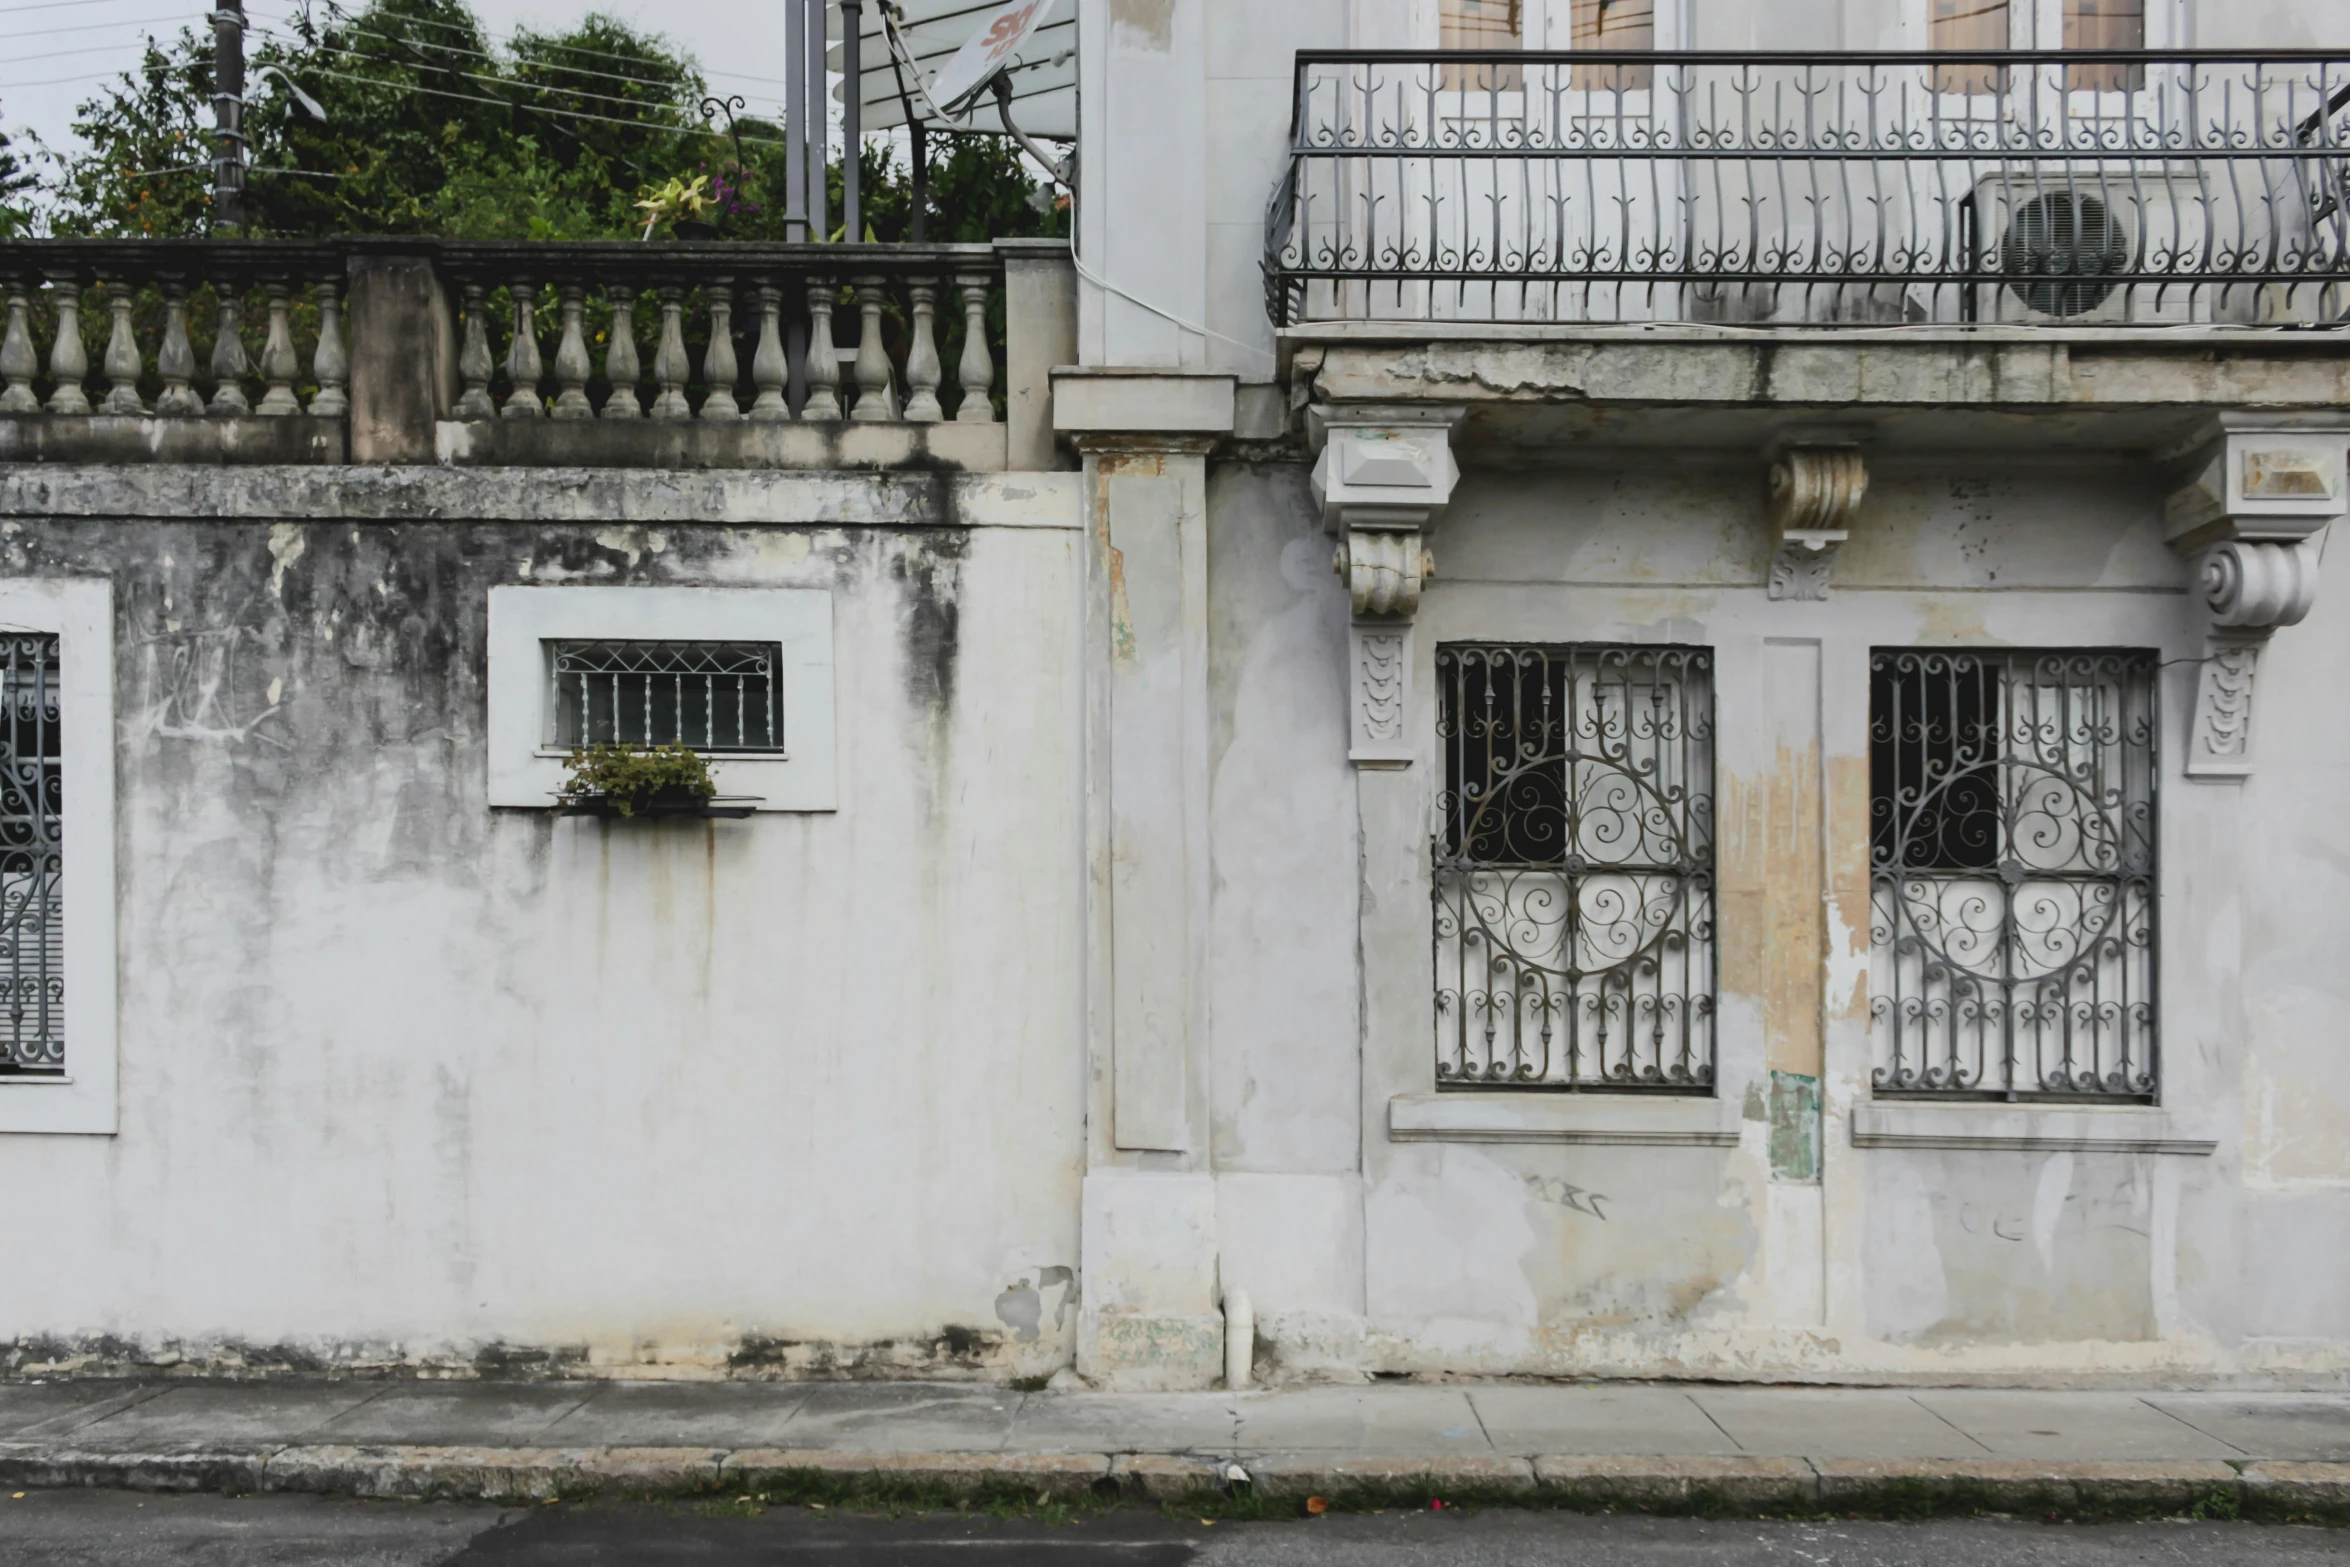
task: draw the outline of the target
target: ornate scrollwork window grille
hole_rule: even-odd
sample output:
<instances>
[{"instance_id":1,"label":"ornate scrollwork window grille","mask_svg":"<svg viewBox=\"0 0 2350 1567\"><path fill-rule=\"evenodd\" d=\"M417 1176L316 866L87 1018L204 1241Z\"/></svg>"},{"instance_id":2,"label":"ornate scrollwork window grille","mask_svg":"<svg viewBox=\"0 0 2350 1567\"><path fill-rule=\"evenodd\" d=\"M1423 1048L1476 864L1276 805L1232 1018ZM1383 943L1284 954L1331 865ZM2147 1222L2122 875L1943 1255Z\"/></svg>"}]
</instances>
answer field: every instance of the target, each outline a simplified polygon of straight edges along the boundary
<instances>
[{"instance_id":1,"label":"ornate scrollwork window grille","mask_svg":"<svg viewBox=\"0 0 2350 1567\"><path fill-rule=\"evenodd\" d=\"M774 751L782 749L781 658L779 644L685 641L568 640L549 643L549 727L552 744L566 748L597 744L681 744L702 752Z\"/></svg>"},{"instance_id":2,"label":"ornate scrollwork window grille","mask_svg":"<svg viewBox=\"0 0 2350 1567\"><path fill-rule=\"evenodd\" d=\"M2132 650L1941 652L1877 649L1871 661L1873 1083L1879 1093L2118 1099L2149 1099L2156 1091L2156 655Z\"/></svg>"},{"instance_id":3,"label":"ornate scrollwork window grille","mask_svg":"<svg viewBox=\"0 0 2350 1567\"><path fill-rule=\"evenodd\" d=\"M1450 644L1436 651L1440 733L1445 769L1434 848L1436 1075L1440 1086L1710 1092L1714 1081L1714 859L1711 653L1697 648L1654 646Z\"/></svg>"},{"instance_id":4,"label":"ornate scrollwork window grille","mask_svg":"<svg viewBox=\"0 0 2350 1567\"><path fill-rule=\"evenodd\" d=\"M65 1067L60 688L59 640L56 636L16 634L0 638L0 1075L58 1073Z\"/></svg>"}]
</instances>

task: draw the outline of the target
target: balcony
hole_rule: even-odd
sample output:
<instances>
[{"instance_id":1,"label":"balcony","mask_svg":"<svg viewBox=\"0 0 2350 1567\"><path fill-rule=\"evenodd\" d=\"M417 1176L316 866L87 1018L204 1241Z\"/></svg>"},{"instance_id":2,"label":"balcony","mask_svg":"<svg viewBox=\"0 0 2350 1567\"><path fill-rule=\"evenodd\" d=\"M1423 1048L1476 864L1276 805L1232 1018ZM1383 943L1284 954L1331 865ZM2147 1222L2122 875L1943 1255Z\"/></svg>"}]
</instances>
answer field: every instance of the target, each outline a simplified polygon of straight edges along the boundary
<instances>
[{"instance_id":1,"label":"balcony","mask_svg":"<svg viewBox=\"0 0 2350 1567\"><path fill-rule=\"evenodd\" d=\"M276 242L58 240L0 243L0 461L319 463L390 461L583 467L910 469L981 472L1054 465L1047 411L1050 366L1073 356L1074 308L1067 245L1053 240L964 245L515 243L356 239Z\"/></svg>"},{"instance_id":2,"label":"balcony","mask_svg":"<svg viewBox=\"0 0 2350 1567\"><path fill-rule=\"evenodd\" d=\"M1647 324L1809 328L1925 326L2114 329L2341 327L2350 302L2350 55L2304 51L1796 55L1308 52L1297 59L1289 164L1270 204L1265 262L1268 310L1279 329L1328 323Z\"/></svg>"}]
</instances>

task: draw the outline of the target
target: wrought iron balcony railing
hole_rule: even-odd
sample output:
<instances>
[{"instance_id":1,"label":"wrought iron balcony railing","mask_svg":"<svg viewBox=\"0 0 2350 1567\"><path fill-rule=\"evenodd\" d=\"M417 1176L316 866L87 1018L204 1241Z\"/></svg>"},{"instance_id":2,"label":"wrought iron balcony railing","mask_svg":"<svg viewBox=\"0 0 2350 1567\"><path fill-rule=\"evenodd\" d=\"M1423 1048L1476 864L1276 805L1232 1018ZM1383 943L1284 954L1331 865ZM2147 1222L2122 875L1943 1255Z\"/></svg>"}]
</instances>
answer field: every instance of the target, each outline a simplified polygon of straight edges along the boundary
<instances>
[{"instance_id":1,"label":"wrought iron balcony railing","mask_svg":"<svg viewBox=\"0 0 2350 1567\"><path fill-rule=\"evenodd\" d=\"M2055 325L2342 324L2350 306L2350 52L2241 52L1727 54L1723 53L1300 53L1289 162L1269 205L1265 267L1270 315L1279 327L1319 321L1682 322L1825 325L1985 322Z\"/></svg>"}]
</instances>

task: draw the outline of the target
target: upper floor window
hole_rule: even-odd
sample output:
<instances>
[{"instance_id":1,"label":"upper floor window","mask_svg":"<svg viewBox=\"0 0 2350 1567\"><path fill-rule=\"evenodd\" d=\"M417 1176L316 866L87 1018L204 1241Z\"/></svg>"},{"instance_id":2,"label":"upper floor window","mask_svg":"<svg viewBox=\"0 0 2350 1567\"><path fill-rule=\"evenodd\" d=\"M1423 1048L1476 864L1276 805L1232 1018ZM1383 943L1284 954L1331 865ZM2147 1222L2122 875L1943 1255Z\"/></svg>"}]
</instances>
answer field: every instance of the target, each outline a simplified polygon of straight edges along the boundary
<instances>
[{"instance_id":1,"label":"upper floor window","mask_svg":"<svg viewBox=\"0 0 2350 1567\"><path fill-rule=\"evenodd\" d=\"M1436 1078L1443 1087L1588 1088L1710 1092L1714 1081L1713 697L1709 651L1671 646L1447 644L1436 652L1443 787L1434 842Z\"/></svg>"},{"instance_id":2,"label":"upper floor window","mask_svg":"<svg viewBox=\"0 0 2350 1567\"><path fill-rule=\"evenodd\" d=\"M1556 23L1544 21L1544 8L1527 0L1439 0L1439 47L1445 51L1485 52L1534 48L1585 50L1652 50L1656 47L1655 0L1572 0L1567 9L1565 38L1558 36ZM1514 65L1447 65L1443 78L1446 91L1518 92L1524 87L1524 71ZM1577 91L1643 91L1651 85L1652 68L1644 66L1577 66L1570 81Z\"/></svg>"},{"instance_id":3,"label":"upper floor window","mask_svg":"<svg viewBox=\"0 0 2350 1567\"><path fill-rule=\"evenodd\" d=\"M2155 655L2131 650L1935 651L1878 649L1871 658L1872 1076L1878 1093L1950 1093L1997 1097L2146 1098L2155 1091Z\"/></svg>"},{"instance_id":4,"label":"upper floor window","mask_svg":"<svg viewBox=\"0 0 2350 1567\"><path fill-rule=\"evenodd\" d=\"M2062 47L2068 51L2095 50L2140 50L2146 47L2145 0L2064 0ZM2144 84L2144 66L2129 62L2088 62L2066 66L2065 81L2071 90L2115 92L2136 90Z\"/></svg>"},{"instance_id":5,"label":"upper floor window","mask_svg":"<svg viewBox=\"0 0 2350 1567\"><path fill-rule=\"evenodd\" d=\"M1928 0L1929 47L1936 52L1999 51L2048 47L2051 42L2041 24L2043 8L2061 28L2061 48L2067 51L2144 49L2146 42L2145 0L2040 0ZM2070 91L2129 91L2143 84L2143 67L2135 63L2098 61L2065 66L2063 84ZM2007 91L2007 71L1992 62L1978 60L1937 68L1935 88L1945 93L1994 94Z\"/></svg>"},{"instance_id":6,"label":"upper floor window","mask_svg":"<svg viewBox=\"0 0 2350 1567\"><path fill-rule=\"evenodd\" d=\"M1652 50L1656 47L1655 0L1573 0L1570 16L1570 47L1575 50ZM1652 84L1652 66L1579 66L1574 73L1574 86L1580 90L1615 92L1647 90Z\"/></svg>"},{"instance_id":7,"label":"upper floor window","mask_svg":"<svg viewBox=\"0 0 2350 1567\"><path fill-rule=\"evenodd\" d=\"M1441 0L1439 19L1439 48L1447 52L1485 52L1522 49L1527 46L1524 0ZM1445 91L1516 92L1523 89L1523 76L1518 67L1488 64L1446 65L1442 82Z\"/></svg>"}]
</instances>

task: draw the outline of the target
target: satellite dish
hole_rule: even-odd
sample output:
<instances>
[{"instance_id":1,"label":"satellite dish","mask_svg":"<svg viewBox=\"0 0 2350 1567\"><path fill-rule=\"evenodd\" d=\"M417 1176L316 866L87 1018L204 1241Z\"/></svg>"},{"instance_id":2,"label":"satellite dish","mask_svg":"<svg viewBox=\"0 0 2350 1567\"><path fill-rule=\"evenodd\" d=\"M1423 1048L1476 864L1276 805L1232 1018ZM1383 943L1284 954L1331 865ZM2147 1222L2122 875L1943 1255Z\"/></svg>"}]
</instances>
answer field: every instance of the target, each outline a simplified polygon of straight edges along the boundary
<instances>
[{"instance_id":1,"label":"satellite dish","mask_svg":"<svg viewBox=\"0 0 2350 1567\"><path fill-rule=\"evenodd\" d=\"M930 99L944 107L947 68L968 47L989 35L1002 12L1024 8L995 0L868 0L863 9L861 68L861 130L885 130L921 117L937 128L998 133L1000 119L986 80L977 81L961 114L942 121L931 111ZM1009 82L1019 125L1031 133L1054 141L1076 138L1076 20L1066 0L1046 0L1025 42L1013 45L995 72ZM837 30L830 41L829 64L837 72L844 66ZM841 13L827 5L836 29Z\"/></svg>"},{"instance_id":2,"label":"satellite dish","mask_svg":"<svg viewBox=\"0 0 2350 1567\"><path fill-rule=\"evenodd\" d=\"M1055 0L1009 0L988 16L934 78L929 90L931 100L950 116L961 117L997 74L1008 66L1041 25L1052 8Z\"/></svg>"}]
</instances>

